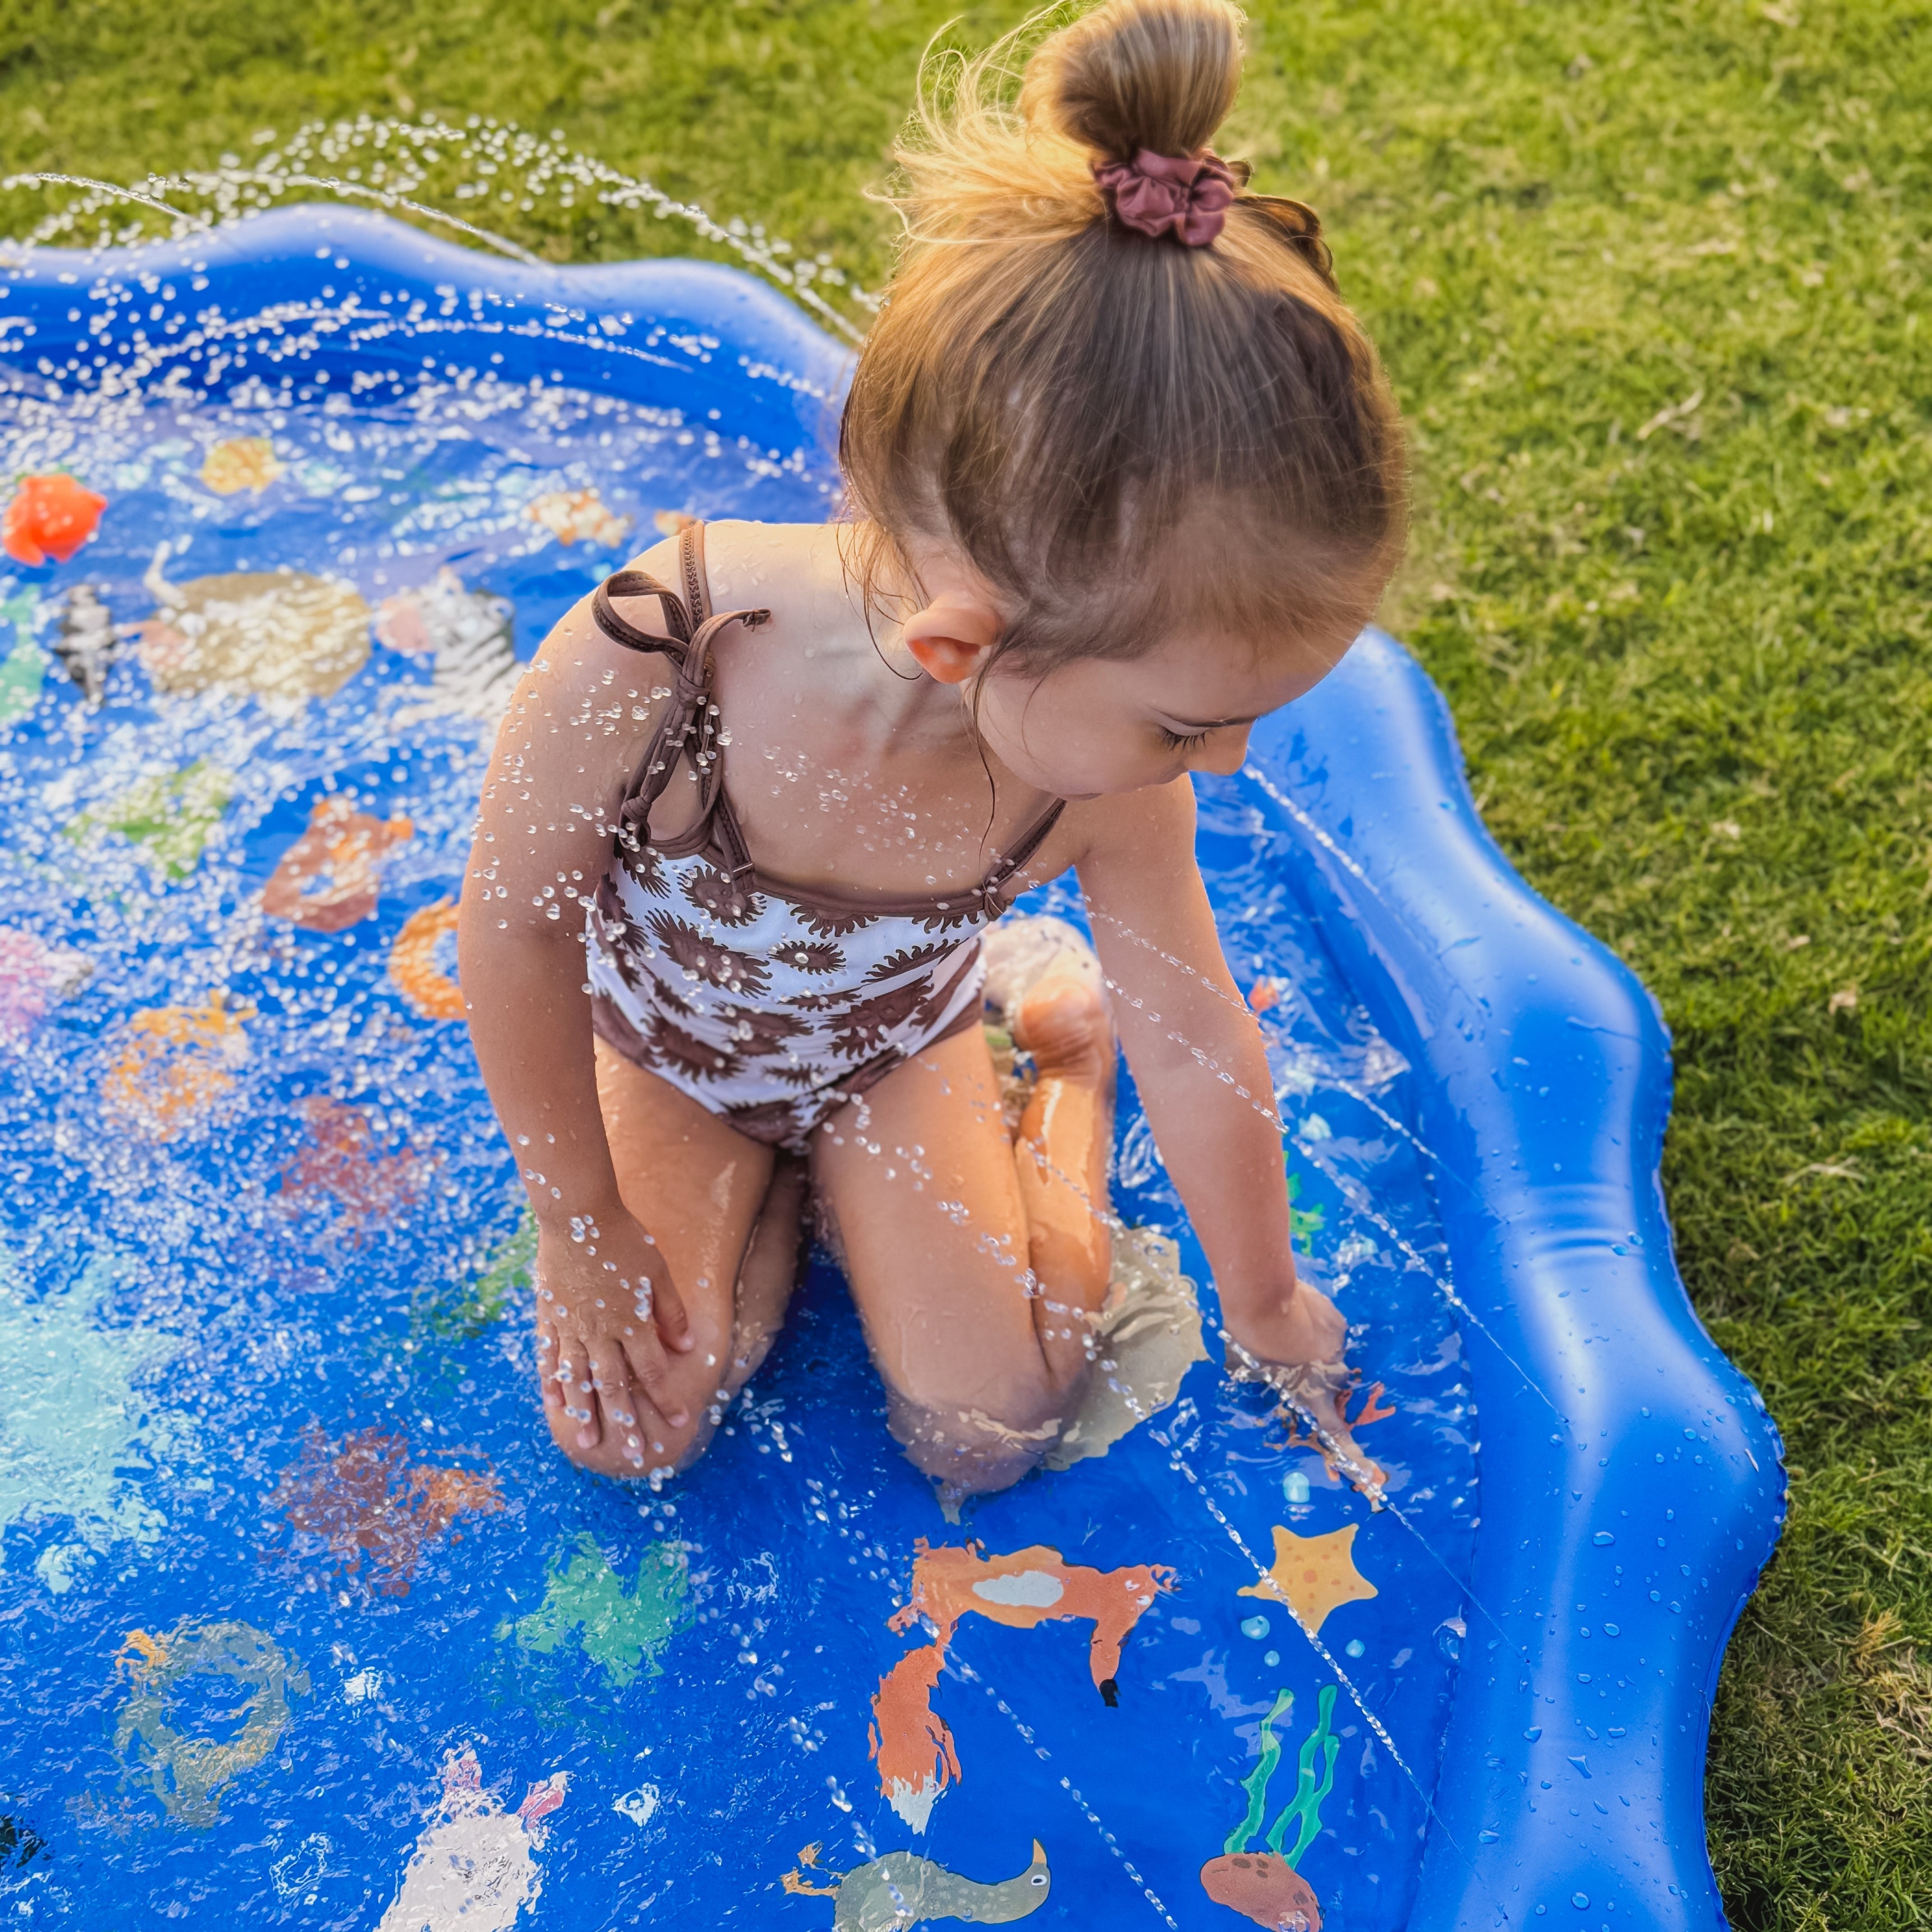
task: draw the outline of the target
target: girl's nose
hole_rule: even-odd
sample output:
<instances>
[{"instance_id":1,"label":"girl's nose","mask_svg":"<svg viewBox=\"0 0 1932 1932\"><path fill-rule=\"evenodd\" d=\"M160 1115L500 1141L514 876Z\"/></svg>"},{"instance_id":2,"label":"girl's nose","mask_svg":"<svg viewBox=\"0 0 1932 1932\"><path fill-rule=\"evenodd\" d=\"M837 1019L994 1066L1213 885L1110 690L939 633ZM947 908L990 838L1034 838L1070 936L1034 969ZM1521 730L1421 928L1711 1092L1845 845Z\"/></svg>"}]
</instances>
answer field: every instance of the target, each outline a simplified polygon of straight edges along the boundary
<instances>
[{"instance_id":1,"label":"girl's nose","mask_svg":"<svg viewBox=\"0 0 1932 1932\"><path fill-rule=\"evenodd\" d=\"M1228 726L1213 731L1188 761L1189 770L1229 776L1240 771L1246 762L1251 726Z\"/></svg>"}]
</instances>

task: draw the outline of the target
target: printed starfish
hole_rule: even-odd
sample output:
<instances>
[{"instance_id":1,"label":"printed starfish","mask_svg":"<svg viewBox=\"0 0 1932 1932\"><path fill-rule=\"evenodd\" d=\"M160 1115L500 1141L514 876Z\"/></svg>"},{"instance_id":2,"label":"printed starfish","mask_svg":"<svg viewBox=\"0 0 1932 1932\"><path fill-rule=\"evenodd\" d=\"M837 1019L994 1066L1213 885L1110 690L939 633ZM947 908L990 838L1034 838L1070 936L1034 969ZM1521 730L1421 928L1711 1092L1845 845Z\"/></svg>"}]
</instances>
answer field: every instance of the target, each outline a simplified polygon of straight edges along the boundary
<instances>
[{"instance_id":1,"label":"printed starfish","mask_svg":"<svg viewBox=\"0 0 1932 1932\"><path fill-rule=\"evenodd\" d=\"M1359 1525L1351 1524L1336 1531L1314 1537L1302 1537L1282 1526L1274 1526L1274 1559L1271 1569L1253 1585L1241 1588L1240 1594L1286 1603L1310 1634L1318 1634L1328 1616L1344 1603L1376 1598L1379 1592L1357 1569L1352 1550Z\"/></svg>"}]
</instances>

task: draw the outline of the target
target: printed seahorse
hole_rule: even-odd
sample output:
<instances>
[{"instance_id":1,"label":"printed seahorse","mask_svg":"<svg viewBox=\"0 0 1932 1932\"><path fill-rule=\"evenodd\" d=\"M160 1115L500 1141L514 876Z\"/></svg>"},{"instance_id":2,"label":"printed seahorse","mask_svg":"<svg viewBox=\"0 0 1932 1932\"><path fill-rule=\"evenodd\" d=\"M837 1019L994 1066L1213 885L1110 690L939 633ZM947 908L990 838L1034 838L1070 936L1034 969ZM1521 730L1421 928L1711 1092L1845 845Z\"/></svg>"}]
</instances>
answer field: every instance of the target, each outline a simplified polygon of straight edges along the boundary
<instances>
[{"instance_id":1,"label":"printed seahorse","mask_svg":"<svg viewBox=\"0 0 1932 1932\"><path fill-rule=\"evenodd\" d=\"M1008 1923L1027 1917L1046 1902L1052 1877L1045 1850L1036 1839L1030 1867L1007 1881L986 1884L963 1877L928 1859L904 1852L895 1852L844 1874L832 1886L814 1886L800 1871L786 1874L783 1887L788 1893L830 1897L836 1900L834 1932L898 1932L928 1921L949 1919L983 1924ZM802 1862L816 1870L816 1846L801 1855Z\"/></svg>"},{"instance_id":2,"label":"printed seahorse","mask_svg":"<svg viewBox=\"0 0 1932 1932\"><path fill-rule=\"evenodd\" d=\"M1330 1730L1337 1687L1324 1685L1318 1698L1318 1723L1298 1753L1295 1792L1267 1834L1268 1852L1249 1852L1246 1849L1265 1819L1268 1786L1282 1754L1274 1727L1292 1711L1293 1696L1283 1690L1260 1726L1261 1756L1243 1787L1249 1799L1247 1813L1226 1841L1223 1855L1203 1866L1200 1879L1210 1898L1275 1932L1320 1932L1321 1915L1316 1894L1294 1868L1320 1831L1320 1808L1331 1791L1340 1744ZM1293 1848L1283 1852L1285 1838L1291 1820L1298 1826ZM1318 1779L1315 1768L1318 1756L1322 1766Z\"/></svg>"}]
</instances>

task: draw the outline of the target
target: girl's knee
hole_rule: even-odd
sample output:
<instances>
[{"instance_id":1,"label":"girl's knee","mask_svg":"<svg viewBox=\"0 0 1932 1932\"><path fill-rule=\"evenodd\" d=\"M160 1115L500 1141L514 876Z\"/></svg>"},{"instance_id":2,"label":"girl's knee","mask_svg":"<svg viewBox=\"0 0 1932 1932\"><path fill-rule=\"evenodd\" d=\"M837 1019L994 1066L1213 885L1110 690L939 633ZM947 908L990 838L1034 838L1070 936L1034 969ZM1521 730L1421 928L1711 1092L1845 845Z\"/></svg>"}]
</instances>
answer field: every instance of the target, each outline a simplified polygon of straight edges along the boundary
<instances>
[{"instance_id":1,"label":"girl's knee","mask_svg":"<svg viewBox=\"0 0 1932 1932\"><path fill-rule=\"evenodd\" d=\"M1066 1421L1064 1404L1053 1392L1043 1388L1039 1390L1010 1391L1004 1400L961 1404L916 1401L893 1391L889 1406L890 1430L917 1468L961 1493L981 1493L1010 1487L1036 1467L1057 1442Z\"/></svg>"}]
</instances>

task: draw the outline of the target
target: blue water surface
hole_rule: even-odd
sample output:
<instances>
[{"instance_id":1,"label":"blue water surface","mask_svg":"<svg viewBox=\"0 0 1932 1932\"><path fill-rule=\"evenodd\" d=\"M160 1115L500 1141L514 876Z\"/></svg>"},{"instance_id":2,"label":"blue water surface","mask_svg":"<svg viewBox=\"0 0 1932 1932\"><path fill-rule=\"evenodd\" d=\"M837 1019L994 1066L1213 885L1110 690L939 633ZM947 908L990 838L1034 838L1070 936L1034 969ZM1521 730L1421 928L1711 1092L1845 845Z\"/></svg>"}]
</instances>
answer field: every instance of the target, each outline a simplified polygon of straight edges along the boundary
<instances>
[{"instance_id":1,"label":"blue water surface","mask_svg":"<svg viewBox=\"0 0 1932 1932\"><path fill-rule=\"evenodd\" d=\"M887 1436L880 1390L836 1270L817 1255L780 1342L698 1467L655 1492L580 1474L552 1450L536 1402L520 1194L460 1021L426 1017L390 970L404 927L456 896L490 730L481 718L424 712L430 663L380 645L336 694L290 708L233 692L158 693L130 628L157 616L156 550L167 581L286 569L352 584L371 609L451 568L466 591L509 600L520 658L575 598L655 537L660 512L817 519L834 500L821 466L742 444L730 424L546 385L430 372L351 392L264 383L218 402L154 385L118 398L16 387L0 398L0 475L70 472L108 500L97 537L68 562L0 574L0 794L6 1042L0 1049L0 1330L10 1365L0 1402L0 1808L14 1822L0 1886L42 1924L130 1931L167 1924L830 1926L830 1876L902 1849L982 1881L1020 1872L1039 1840L1053 1873L1040 1925L1238 1927L1197 1876L1241 1820L1270 1707L1292 1694L1268 1816L1286 1804L1323 1688L1338 1683L1335 1781L1300 1868L1335 1932L1406 1923L1463 1622L1475 1492L1474 1430L1406 1066L1359 1010L1284 881L1288 851L1238 779L1202 785L1200 856L1237 979L1277 996L1264 1013L1305 1267L1349 1316L1352 1358L1394 1412L1364 1432L1396 1508L1376 1512L1215 1364L1196 1364L1174 1405L1100 1457L946 1516ZM961 1767L920 1834L886 1804L868 1748L874 1691L922 1634L886 1628L908 1592L916 1538L1001 1553L1040 1544L1096 1569L1161 1564L1175 1574L1130 1636L1110 1708L1090 1678L1085 1624L962 1622L934 1697ZM262 889L328 792L413 830L385 857L374 911L333 934L269 917ZM1248 1595L1281 1528L1307 1538L1356 1526L1353 1562L1378 1594L1336 1608L1312 1645L1282 1605ZM400 1914L412 1852L467 1819L509 1874L464 1917ZM1126 1221L1178 1234L1194 1277L1202 1265L1130 1085L1118 1119L1115 1205ZM128 629L95 710L52 655L82 584ZM261 489L217 494L202 478L215 444L266 439L281 472ZM542 499L590 490L626 530L564 542L529 512ZM1078 916L1064 884L1036 902Z\"/></svg>"}]
</instances>

